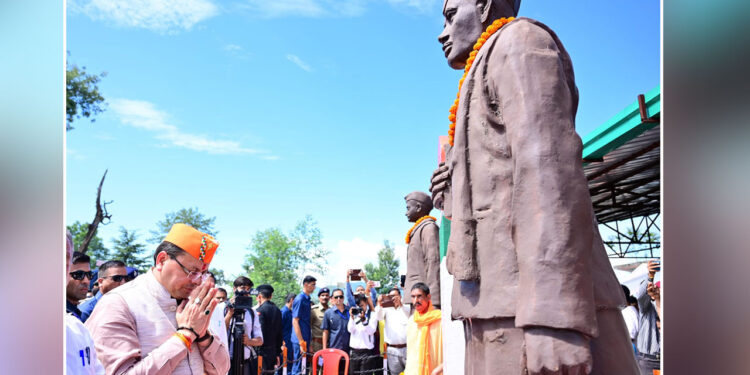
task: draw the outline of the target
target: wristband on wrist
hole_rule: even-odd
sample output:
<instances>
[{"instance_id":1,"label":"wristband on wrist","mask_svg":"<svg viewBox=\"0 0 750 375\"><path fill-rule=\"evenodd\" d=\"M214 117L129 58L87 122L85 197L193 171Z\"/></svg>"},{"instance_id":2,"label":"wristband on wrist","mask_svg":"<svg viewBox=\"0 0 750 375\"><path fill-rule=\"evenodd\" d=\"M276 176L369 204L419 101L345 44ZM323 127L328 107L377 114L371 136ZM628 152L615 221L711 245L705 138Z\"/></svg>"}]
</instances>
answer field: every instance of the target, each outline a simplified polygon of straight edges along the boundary
<instances>
[{"instance_id":1,"label":"wristband on wrist","mask_svg":"<svg viewBox=\"0 0 750 375\"><path fill-rule=\"evenodd\" d=\"M191 343L189 339L183 334L179 332L175 332L174 336L178 337L185 345L189 352L191 349Z\"/></svg>"},{"instance_id":2,"label":"wristband on wrist","mask_svg":"<svg viewBox=\"0 0 750 375\"><path fill-rule=\"evenodd\" d=\"M205 336L200 337L195 340L195 342L202 342L210 338L211 336L210 331L209 333L208 329L204 335Z\"/></svg>"},{"instance_id":3,"label":"wristband on wrist","mask_svg":"<svg viewBox=\"0 0 750 375\"><path fill-rule=\"evenodd\" d=\"M196 331L192 328L188 327L178 327L178 330L180 330L182 329L190 331L195 336L196 340L199 336Z\"/></svg>"}]
</instances>

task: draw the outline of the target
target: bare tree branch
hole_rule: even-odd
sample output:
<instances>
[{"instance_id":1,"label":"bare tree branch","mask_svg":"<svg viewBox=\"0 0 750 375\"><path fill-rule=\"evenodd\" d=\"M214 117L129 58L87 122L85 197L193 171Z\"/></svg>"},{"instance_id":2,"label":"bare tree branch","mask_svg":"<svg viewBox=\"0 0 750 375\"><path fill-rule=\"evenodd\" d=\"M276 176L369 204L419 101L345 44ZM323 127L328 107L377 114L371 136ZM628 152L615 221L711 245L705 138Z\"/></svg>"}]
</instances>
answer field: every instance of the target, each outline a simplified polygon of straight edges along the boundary
<instances>
[{"instance_id":1,"label":"bare tree branch","mask_svg":"<svg viewBox=\"0 0 750 375\"><path fill-rule=\"evenodd\" d=\"M96 212L95 217L91 224L89 224L87 234L80 246L78 252L86 253L89 243L95 235L99 224L106 225L108 224L112 215L107 213L106 205L112 203L112 201L101 203L101 192L104 180L108 171L106 169L97 190L96 207Z\"/></svg>"}]
</instances>

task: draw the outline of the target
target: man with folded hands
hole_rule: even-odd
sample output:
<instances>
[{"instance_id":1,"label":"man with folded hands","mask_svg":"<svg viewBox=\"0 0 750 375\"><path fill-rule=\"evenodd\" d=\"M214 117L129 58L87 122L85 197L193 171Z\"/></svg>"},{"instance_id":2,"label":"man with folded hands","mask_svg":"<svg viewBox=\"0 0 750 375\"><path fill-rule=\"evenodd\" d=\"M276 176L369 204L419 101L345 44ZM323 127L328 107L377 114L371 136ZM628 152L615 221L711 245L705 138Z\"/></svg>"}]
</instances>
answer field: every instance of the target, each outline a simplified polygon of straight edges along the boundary
<instances>
[{"instance_id":1,"label":"man with folded hands","mask_svg":"<svg viewBox=\"0 0 750 375\"><path fill-rule=\"evenodd\" d=\"M108 374L198 374L223 375L227 373L230 364L228 352L219 338L208 330L210 315L218 302L215 298L216 290L206 271L219 245L213 237L184 224L178 223L173 226L154 254L154 267L134 280L104 295L85 325L91 332L97 354Z\"/></svg>"}]
</instances>

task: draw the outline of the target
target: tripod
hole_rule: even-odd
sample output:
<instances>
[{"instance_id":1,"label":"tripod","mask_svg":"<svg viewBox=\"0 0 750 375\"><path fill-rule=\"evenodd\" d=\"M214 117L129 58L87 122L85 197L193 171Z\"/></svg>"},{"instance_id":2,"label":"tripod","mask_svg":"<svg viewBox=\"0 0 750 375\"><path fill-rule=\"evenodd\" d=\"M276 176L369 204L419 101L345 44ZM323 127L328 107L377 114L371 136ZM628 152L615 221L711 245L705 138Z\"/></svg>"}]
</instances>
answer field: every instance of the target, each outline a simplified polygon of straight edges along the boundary
<instances>
[{"instance_id":1,"label":"tripod","mask_svg":"<svg viewBox=\"0 0 750 375\"><path fill-rule=\"evenodd\" d=\"M235 309L233 314L234 324L232 327L231 337L233 338L232 353L232 358L230 375L244 375L244 346L243 341L245 332L244 321L245 310L241 309Z\"/></svg>"}]
</instances>

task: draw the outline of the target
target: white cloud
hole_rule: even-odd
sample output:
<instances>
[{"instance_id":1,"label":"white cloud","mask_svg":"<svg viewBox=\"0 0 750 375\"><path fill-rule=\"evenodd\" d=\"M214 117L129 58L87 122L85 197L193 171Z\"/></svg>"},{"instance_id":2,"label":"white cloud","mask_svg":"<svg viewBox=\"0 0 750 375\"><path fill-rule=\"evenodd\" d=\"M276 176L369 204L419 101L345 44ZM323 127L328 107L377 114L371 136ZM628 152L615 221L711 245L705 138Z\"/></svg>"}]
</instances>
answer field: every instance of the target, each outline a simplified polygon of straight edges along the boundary
<instances>
[{"instance_id":1,"label":"white cloud","mask_svg":"<svg viewBox=\"0 0 750 375\"><path fill-rule=\"evenodd\" d=\"M66 153L68 158L70 158L79 160L86 159L84 158L86 157L76 150L69 148L66 147Z\"/></svg>"},{"instance_id":2,"label":"white cloud","mask_svg":"<svg viewBox=\"0 0 750 375\"><path fill-rule=\"evenodd\" d=\"M244 49L240 46L235 44L228 44L224 46L224 50L229 51L241 51Z\"/></svg>"},{"instance_id":3,"label":"white cloud","mask_svg":"<svg viewBox=\"0 0 750 375\"><path fill-rule=\"evenodd\" d=\"M250 59L250 53L245 50L242 46L235 44L230 43L222 47L222 49L232 56L241 60L246 60Z\"/></svg>"},{"instance_id":4,"label":"white cloud","mask_svg":"<svg viewBox=\"0 0 750 375\"><path fill-rule=\"evenodd\" d=\"M178 130L175 126L166 123L167 118L167 114L158 110L152 103L144 101L124 99L113 99L110 104L112 108L120 117L122 123L150 131L155 131L168 132Z\"/></svg>"},{"instance_id":5,"label":"white cloud","mask_svg":"<svg viewBox=\"0 0 750 375\"><path fill-rule=\"evenodd\" d=\"M219 8L210 0L81 0L75 1L69 0L68 3L70 11L83 13L94 19L113 23L117 26L143 28L154 31L171 33L181 30L190 30L195 24L215 16L219 13Z\"/></svg>"},{"instance_id":6,"label":"white cloud","mask_svg":"<svg viewBox=\"0 0 750 375\"><path fill-rule=\"evenodd\" d=\"M442 0L388 0L388 3L395 6L402 6L406 7L413 8L421 12L427 12L431 11L436 8L437 4L442 4Z\"/></svg>"},{"instance_id":7,"label":"white cloud","mask_svg":"<svg viewBox=\"0 0 750 375\"><path fill-rule=\"evenodd\" d=\"M255 15L267 18L289 16L317 17L330 16L358 16L364 13L366 0L246 0L243 6L248 9Z\"/></svg>"},{"instance_id":8,"label":"white cloud","mask_svg":"<svg viewBox=\"0 0 750 375\"><path fill-rule=\"evenodd\" d=\"M307 64L301 60L298 56L291 54L287 54L286 57L287 59L295 64L302 69L309 72L313 69Z\"/></svg>"},{"instance_id":9,"label":"white cloud","mask_svg":"<svg viewBox=\"0 0 750 375\"><path fill-rule=\"evenodd\" d=\"M211 139L207 136L182 132L177 126L168 123L168 114L157 109L155 105L146 101L123 99L114 99L110 101L110 106L118 116L123 124L155 133L155 138L166 142L166 146L186 148L190 150L215 154L262 154L263 151L243 147L238 141Z\"/></svg>"}]
</instances>

